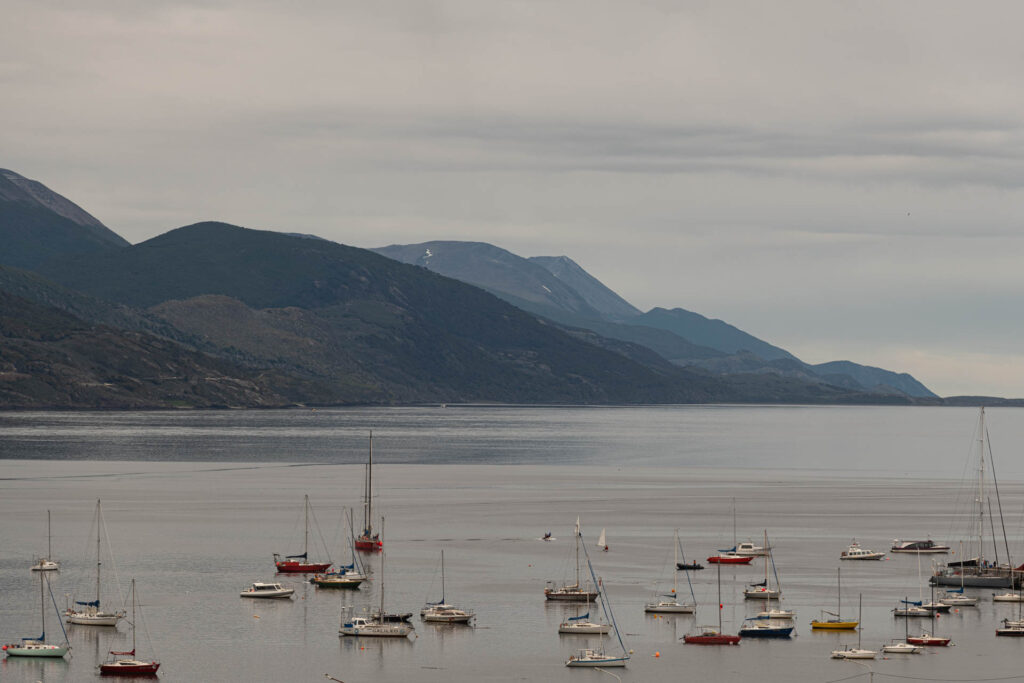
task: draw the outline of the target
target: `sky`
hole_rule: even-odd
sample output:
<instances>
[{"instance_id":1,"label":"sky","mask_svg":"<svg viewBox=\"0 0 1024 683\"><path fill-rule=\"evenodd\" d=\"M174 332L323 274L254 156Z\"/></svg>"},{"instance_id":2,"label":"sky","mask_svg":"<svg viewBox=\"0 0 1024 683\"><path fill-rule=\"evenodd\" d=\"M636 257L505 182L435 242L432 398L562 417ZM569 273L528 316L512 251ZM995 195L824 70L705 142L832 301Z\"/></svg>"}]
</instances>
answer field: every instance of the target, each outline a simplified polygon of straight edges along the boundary
<instances>
[{"instance_id":1,"label":"sky","mask_svg":"<svg viewBox=\"0 0 1024 683\"><path fill-rule=\"evenodd\" d=\"M487 241L523 256L567 255L640 309L680 307L729 322L812 363L844 359L912 374L940 395L1024 396L1024 175L1024 5L1016 2L871 1L693 2L591 0L308 2L132 0L49 3L7 0L0 28L0 164L69 197L132 243L202 220L221 220L253 228L310 233L360 248L444 239Z\"/></svg>"}]
</instances>

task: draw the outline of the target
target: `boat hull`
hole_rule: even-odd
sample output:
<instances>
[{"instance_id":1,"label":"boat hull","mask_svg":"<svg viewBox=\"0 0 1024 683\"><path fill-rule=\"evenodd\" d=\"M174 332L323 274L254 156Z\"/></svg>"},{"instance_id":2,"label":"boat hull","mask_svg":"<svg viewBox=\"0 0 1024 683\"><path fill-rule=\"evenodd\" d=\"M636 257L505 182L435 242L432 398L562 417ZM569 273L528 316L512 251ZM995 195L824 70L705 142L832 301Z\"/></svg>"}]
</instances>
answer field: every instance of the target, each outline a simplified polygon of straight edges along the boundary
<instances>
[{"instance_id":1,"label":"boat hull","mask_svg":"<svg viewBox=\"0 0 1024 683\"><path fill-rule=\"evenodd\" d=\"M1024 637L1024 627L1008 627L1004 628L996 629L996 636L1017 637Z\"/></svg>"},{"instance_id":2,"label":"boat hull","mask_svg":"<svg viewBox=\"0 0 1024 683\"><path fill-rule=\"evenodd\" d=\"M23 644L7 645L3 646L3 651L7 656L18 657L45 658L61 658L65 656L70 648L67 646L50 645L41 643L35 643L31 644Z\"/></svg>"},{"instance_id":3,"label":"boat hull","mask_svg":"<svg viewBox=\"0 0 1024 683\"><path fill-rule=\"evenodd\" d=\"M743 638L790 638L793 630L794 626L780 627L771 626L763 628L741 628L738 635Z\"/></svg>"},{"instance_id":4,"label":"boat hull","mask_svg":"<svg viewBox=\"0 0 1024 683\"><path fill-rule=\"evenodd\" d=\"M357 538L354 542L354 549L365 552L372 552L381 551L383 545L379 537L362 535Z\"/></svg>"},{"instance_id":5,"label":"boat hull","mask_svg":"<svg viewBox=\"0 0 1024 683\"><path fill-rule=\"evenodd\" d=\"M339 630L339 634L345 636L368 637L405 638L412 632L412 628L404 625L391 623L384 623L370 626L360 627L353 627L347 624L342 626Z\"/></svg>"},{"instance_id":6,"label":"boat hull","mask_svg":"<svg viewBox=\"0 0 1024 683\"><path fill-rule=\"evenodd\" d=\"M66 622L71 624L108 627L116 627L118 622L123 616L121 613L108 613L100 612L94 613L84 612L68 611L66 614Z\"/></svg>"},{"instance_id":7,"label":"boat hull","mask_svg":"<svg viewBox=\"0 0 1024 683\"><path fill-rule=\"evenodd\" d=\"M856 621L812 621L811 626L812 630L855 630L860 623Z\"/></svg>"},{"instance_id":8,"label":"boat hull","mask_svg":"<svg viewBox=\"0 0 1024 683\"><path fill-rule=\"evenodd\" d=\"M928 580L932 585L960 587L991 588L1012 588L1019 587L1021 583L1019 577L1014 579L1009 576L996 575L976 576L966 575L962 577L958 575L934 575Z\"/></svg>"},{"instance_id":9,"label":"boat hull","mask_svg":"<svg viewBox=\"0 0 1024 683\"><path fill-rule=\"evenodd\" d=\"M599 594L595 591L556 589L545 589L545 596L547 600L569 602L593 602Z\"/></svg>"},{"instance_id":10,"label":"boat hull","mask_svg":"<svg viewBox=\"0 0 1024 683\"><path fill-rule=\"evenodd\" d=\"M706 645L738 645L742 638L738 635L716 634L718 635L686 635L683 639L686 644Z\"/></svg>"},{"instance_id":11,"label":"boat hull","mask_svg":"<svg viewBox=\"0 0 1024 683\"><path fill-rule=\"evenodd\" d=\"M308 582L322 588L357 589L364 580L363 578L352 578L324 576L314 576Z\"/></svg>"},{"instance_id":12,"label":"boat hull","mask_svg":"<svg viewBox=\"0 0 1024 683\"><path fill-rule=\"evenodd\" d=\"M695 613L695 606L675 603L652 603L645 605L644 610L647 613L687 614L691 614Z\"/></svg>"},{"instance_id":13,"label":"boat hull","mask_svg":"<svg viewBox=\"0 0 1024 683\"><path fill-rule=\"evenodd\" d=\"M706 562L713 564L748 564L752 562L753 556L713 556L707 558Z\"/></svg>"},{"instance_id":14,"label":"boat hull","mask_svg":"<svg viewBox=\"0 0 1024 683\"><path fill-rule=\"evenodd\" d=\"M684 571L692 571L703 570L704 566L698 563L676 563L677 570Z\"/></svg>"},{"instance_id":15,"label":"boat hull","mask_svg":"<svg viewBox=\"0 0 1024 683\"><path fill-rule=\"evenodd\" d=\"M135 660L119 660L109 663L101 664L99 668L102 675L152 676L155 676L161 664L155 661L147 662Z\"/></svg>"},{"instance_id":16,"label":"boat hull","mask_svg":"<svg viewBox=\"0 0 1024 683\"><path fill-rule=\"evenodd\" d=\"M778 600L781 596L781 592L774 590L765 590L761 589L759 590L744 590L744 598L748 600Z\"/></svg>"},{"instance_id":17,"label":"boat hull","mask_svg":"<svg viewBox=\"0 0 1024 683\"><path fill-rule=\"evenodd\" d=\"M948 646L951 639L936 637L928 635L924 635L920 636L911 636L906 639L907 642L913 645L930 646Z\"/></svg>"},{"instance_id":18,"label":"boat hull","mask_svg":"<svg viewBox=\"0 0 1024 683\"><path fill-rule=\"evenodd\" d=\"M31 567L31 571L58 571L60 567L58 563L48 560L42 560L36 564Z\"/></svg>"},{"instance_id":19,"label":"boat hull","mask_svg":"<svg viewBox=\"0 0 1024 683\"><path fill-rule=\"evenodd\" d=\"M332 563L305 563L290 561L280 561L275 563L276 568L279 573L321 573L326 571L330 567Z\"/></svg>"},{"instance_id":20,"label":"boat hull","mask_svg":"<svg viewBox=\"0 0 1024 683\"><path fill-rule=\"evenodd\" d=\"M592 634L605 634L609 633L611 629L610 625L602 624L591 624L581 625L571 625L561 624L558 629L558 633L572 635L577 634L581 635Z\"/></svg>"},{"instance_id":21,"label":"boat hull","mask_svg":"<svg viewBox=\"0 0 1024 683\"><path fill-rule=\"evenodd\" d=\"M877 652L868 650L849 649L847 650L841 650L833 651L831 657L835 659L875 659L877 655Z\"/></svg>"}]
</instances>

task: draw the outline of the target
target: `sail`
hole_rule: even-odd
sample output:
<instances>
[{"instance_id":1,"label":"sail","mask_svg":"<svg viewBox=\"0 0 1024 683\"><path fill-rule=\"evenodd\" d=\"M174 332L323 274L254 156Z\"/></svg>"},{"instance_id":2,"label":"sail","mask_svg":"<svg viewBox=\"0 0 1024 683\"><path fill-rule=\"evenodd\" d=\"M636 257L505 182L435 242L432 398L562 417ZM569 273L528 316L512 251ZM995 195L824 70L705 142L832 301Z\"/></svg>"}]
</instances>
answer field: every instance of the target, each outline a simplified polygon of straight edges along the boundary
<instances>
[{"instance_id":1,"label":"sail","mask_svg":"<svg viewBox=\"0 0 1024 683\"><path fill-rule=\"evenodd\" d=\"M607 545L606 540L605 528L602 528L598 540L598 546L603 547Z\"/></svg>"},{"instance_id":2,"label":"sail","mask_svg":"<svg viewBox=\"0 0 1024 683\"><path fill-rule=\"evenodd\" d=\"M918 606L918 607L922 606L923 602L921 601L916 601L902 600L899 602L909 605Z\"/></svg>"},{"instance_id":3,"label":"sail","mask_svg":"<svg viewBox=\"0 0 1024 683\"><path fill-rule=\"evenodd\" d=\"M100 600L95 600L93 601L75 601L75 604L83 606L96 607L97 609L100 605Z\"/></svg>"},{"instance_id":4,"label":"sail","mask_svg":"<svg viewBox=\"0 0 1024 683\"><path fill-rule=\"evenodd\" d=\"M23 641L32 641L45 642L45 631L43 631L41 635L37 638L31 637L22 638Z\"/></svg>"},{"instance_id":5,"label":"sail","mask_svg":"<svg viewBox=\"0 0 1024 683\"><path fill-rule=\"evenodd\" d=\"M767 580L765 580L757 583L747 584L751 587L766 587L767 585Z\"/></svg>"},{"instance_id":6,"label":"sail","mask_svg":"<svg viewBox=\"0 0 1024 683\"><path fill-rule=\"evenodd\" d=\"M308 553L304 552L305 553L295 555L287 556L286 555L286 559L307 559L307 557Z\"/></svg>"},{"instance_id":7,"label":"sail","mask_svg":"<svg viewBox=\"0 0 1024 683\"><path fill-rule=\"evenodd\" d=\"M570 617L569 616L568 621L576 621L589 619L589 610L587 613L574 617Z\"/></svg>"}]
</instances>

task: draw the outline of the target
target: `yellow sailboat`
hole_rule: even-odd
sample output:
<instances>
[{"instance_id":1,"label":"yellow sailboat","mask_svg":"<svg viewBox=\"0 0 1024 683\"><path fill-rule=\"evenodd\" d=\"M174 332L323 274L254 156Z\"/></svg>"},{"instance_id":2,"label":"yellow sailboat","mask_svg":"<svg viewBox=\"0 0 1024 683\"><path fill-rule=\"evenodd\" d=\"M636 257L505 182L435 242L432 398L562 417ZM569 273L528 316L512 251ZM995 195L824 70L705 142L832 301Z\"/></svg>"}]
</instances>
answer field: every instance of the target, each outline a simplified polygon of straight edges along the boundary
<instances>
[{"instance_id":1,"label":"yellow sailboat","mask_svg":"<svg viewBox=\"0 0 1024 683\"><path fill-rule=\"evenodd\" d=\"M837 569L837 612L834 614L823 610L821 619L811 621L811 628L814 630L855 630L859 625L859 621L845 620L841 617L841 587L840 570ZM831 619L825 619L826 615L835 617Z\"/></svg>"}]
</instances>

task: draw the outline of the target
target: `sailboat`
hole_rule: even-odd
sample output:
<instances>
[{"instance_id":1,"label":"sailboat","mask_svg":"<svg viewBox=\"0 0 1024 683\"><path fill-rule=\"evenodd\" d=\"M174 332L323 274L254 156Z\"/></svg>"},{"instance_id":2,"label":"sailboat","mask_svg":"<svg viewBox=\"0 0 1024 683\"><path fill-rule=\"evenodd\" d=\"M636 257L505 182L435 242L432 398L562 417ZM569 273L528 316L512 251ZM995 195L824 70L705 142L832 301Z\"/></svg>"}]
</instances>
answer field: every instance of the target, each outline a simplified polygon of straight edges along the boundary
<instances>
[{"instance_id":1,"label":"sailboat","mask_svg":"<svg viewBox=\"0 0 1024 683\"><path fill-rule=\"evenodd\" d=\"M354 547L354 528L352 511L348 509L347 513L349 525L349 544L351 555L351 561L349 565L340 565L336 571L316 574L308 581L318 587L329 588L358 588L367 577L359 563Z\"/></svg>"},{"instance_id":2,"label":"sailboat","mask_svg":"<svg viewBox=\"0 0 1024 683\"><path fill-rule=\"evenodd\" d=\"M548 581L544 593L547 600L558 601L583 602L593 602L600 593L596 588L596 578L594 584L581 584L580 577L580 547L582 537L580 527L580 520L578 516L575 531L575 583L556 586L554 582Z\"/></svg>"},{"instance_id":3,"label":"sailboat","mask_svg":"<svg viewBox=\"0 0 1024 683\"><path fill-rule=\"evenodd\" d=\"M369 451L364 483L364 530L355 540L355 549L362 551L381 551L384 547L379 533L374 533L373 524L372 499L372 430L369 436Z\"/></svg>"},{"instance_id":4,"label":"sailboat","mask_svg":"<svg viewBox=\"0 0 1024 683\"><path fill-rule=\"evenodd\" d=\"M1018 619L1014 621L1007 618L1003 620L1003 627L996 629L996 636L1019 637L1024 637L1024 616L1022 616L1022 605L1024 605L1024 601L1018 600Z\"/></svg>"},{"instance_id":5,"label":"sailboat","mask_svg":"<svg viewBox=\"0 0 1024 683\"><path fill-rule=\"evenodd\" d=\"M645 604L644 611L650 613L693 614L696 608L696 602L689 576L687 571L687 580L690 587L692 602L688 603L679 603L677 590L678 588L677 571L673 570L673 588L671 594L662 597L668 598L668 600L663 599L658 601ZM680 543L677 528L675 532L674 557L673 563L678 567L679 561L679 551Z\"/></svg>"},{"instance_id":6,"label":"sailboat","mask_svg":"<svg viewBox=\"0 0 1024 683\"><path fill-rule=\"evenodd\" d=\"M951 639L939 637L934 635L935 629L935 614L937 610L931 610L932 626L930 632L926 631L922 635L918 636L907 637L907 642L914 645L935 646L948 646ZM934 595L931 601L934 605ZM932 593L934 593L934 587L932 587Z\"/></svg>"},{"instance_id":7,"label":"sailboat","mask_svg":"<svg viewBox=\"0 0 1024 683\"><path fill-rule=\"evenodd\" d=\"M777 599L781 597L781 589L772 590L769 584L768 578L768 570L769 562L767 558L764 563L765 565L765 577L763 582L756 584L751 584L748 588L743 591L745 599L755 599L770 600L772 597ZM765 529L765 547L767 547L767 534Z\"/></svg>"},{"instance_id":8,"label":"sailboat","mask_svg":"<svg viewBox=\"0 0 1024 683\"><path fill-rule=\"evenodd\" d=\"M296 555L286 556L283 560L277 552L273 554L275 565L278 572L283 573L309 573L324 572L331 566L332 562L320 563L308 563L308 548L310 508L309 495L304 495L304 553Z\"/></svg>"},{"instance_id":9,"label":"sailboat","mask_svg":"<svg viewBox=\"0 0 1024 683\"><path fill-rule=\"evenodd\" d=\"M852 630L858 627L859 621L844 620L841 616L841 579L840 570L837 568L837 613L832 613L822 610L822 614L820 619L811 621L811 628L814 630ZM828 615L835 618L826 619L824 615Z\"/></svg>"},{"instance_id":10,"label":"sailboat","mask_svg":"<svg viewBox=\"0 0 1024 683\"><path fill-rule=\"evenodd\" d=\"M606 619L614 631L616 639L622 654L607 653L604 648L603 637L601 645L597 648L585 648L580 650L566 661L566 667L600 667L604 668L613 667L625 667L630 658L632 651L627 652L609 600L606 587L597 580L590 558L585 545L583 545L584 552L589 573L594 585L600 586L600 603ZM580 538L579 532L576 538Z\"/></svg>"},{"instance_id":11,"label":"sailboat","mask_svg":"<svg viewBox=\"0 0 1024 683\"><path fill-rule=\"evenodd\" d=\"M94 601L76 601L75 605L84 609L69 608L65 611L66 621L73 624L99 626L117 626L118 621L125 616L125 611L104 612L100 610L101 600L101 569L102 565L100 553L101 531L104 527L101 510L101 501L97 500L95 525L97 530L96 545L96 596Z\"/></svg>"},{"instance_id":12,"label":"sailboat","mask_svg":"<svg viewBox=\"0 0 1024 683\"><path fill-rule=\"evenodd\" d=\"M773 556L769 550L769 555L765 560L765 576L764 585L766 604L766 611L754 618L745 621L750 622L739 628L739 636L744 637L775 638L789 638L795 626L787 624L780 624L772 618L771 601L773 594L781 599L781 588L773 592L769 581L768 566L770 562L774 570ZM768 546L767 534L765 530L764 548ZM781 617L787 620L792 619L792 614L787 611L788 617ZM778 579L776 574L776 583L778 586Z\"/></svg>"},{"instance_id":13,"label":"sailboat","mask_svg":"<svg viewBox=\"0 0 1024 683\"><path fill-rule=\"evenodd\" d=\"M447 603L445 597L445 575L444 552L442 548L441 553L441 581L442 593L440 602L427 602L420 614L422 619L427 622L454 623L467 623L475 616L475 612L455 607Z\"/></svg>"},{"instance_id":14,"label":"sailboat","mask_svg":"<svg viewBox=\"0 0 1024 683\"><path fill-rule=\"evenodd\" d=\"M49 587L49 581L44 574L40 574L41 635L37 638L25 638L19 643L2 645L2 649L7 656L54 658L63 658L71 648L66 635L62 628L65 638L65 645L55 645L46 643L45 603L44 580ZM56 604L53 600L51 588L51 600L56 611Z\"/></svg>"},{"instance_id":15,"label":"sailboat","mask_svg":"<svg viewBox=\"0 0 1024 683\"><path fill-rule=\"evenodd\" d=\"M1016 588L1020 582L1020 572L1024 569L1024 565L1014 568L1011 561L1003 520L1000 496L985 420L985 410L983 406L979 411L978 429L978 478L976 495L977 511L976 529L977 555L972 558L951 561L936 570L930 580L933 585L961 587ZM999 545L996 540L992 514L992 501L987 492L986 460L988 464L1003 533L1003 544L1006 554L1006 562L999 562ZM984 540L986 534L985 523L986 509L989 513L994 561L986 560Z\"/></svg>"},{"instance_id":16,"label":"sailboat","mask_svg":"<svg viewBox=\"0 0 1024 683\"><path fill-rule=\"evenodd\" d=\"M946 589L940 599L942 603L955 607L970 606L977 606L979 601L979 597L965 595L964 588L965 588L963 572L960 572L961 584L959 588ZM963 542L960 540L960 557L963 557ZM1013 582L1011 577L1011 584Z\"/></svg>"},{"instance_id":17,"label":"sailboat","mask_svg":"<svg viewBox=\"0 0 1024 683\"><path fill-rule=\"evenodd\" d=\"M833 650L830 656L835 659L875 659L877 655L877 651L865 649L861 648L861 628L857 627L858 639L857 648L847 648L840 650ZM861 619L862 607L862 596L859 597L858 620L858 625Z\"/></svg>"},{"instance_id":18,"label":"sailboat","mask_svg":"<svg viewBox=\"0 0 1024 683\"><path fill-rule=\"evenodd\" d=\"M55 571L60 569L59 564L52 560L52 539L50 519L50 510L47 510L47 529L48 547L47 554L44 558L40 558L37 563L31 567L31 571Z\"/></svg>"},{"instance_id":19,"label":"sailboat","mask_svg":"<svg viewBox=\"0 0 1024 683\"><path fill-rule=\"evenodd\" d=\"M908 654L920 654L923 650L923 646L913 644L909 642L909 618L905 622L905 637L904 641L893 640L888 644L882 647L883 653ZM906 603L907 599L905 596L904 600Z\"/></svg>"},{"instance_id":20,"label":"sailboat","mask_svg":"<svg viewBox=\"0 0 1024 683\"><path fill-rule=\"evenodd\" d=\"M367 617L355 617L348 621L342 620L338 635L351 636L380 637L392 637L405 638L414 630L411 625L401 620L397 621L387 620L384 608L384 569L385 557L382 553L381 557L380 594L380 605L378 614Z\"/></svg>"},{"instance_id":21,"label":"sailboat","mask_svg":"<svg viewBox=\"0 0 1024 683\"><path fill-rule=\"evenodd\" d=\"M686 634L683 638L684 642L688 644L711 645L738 645L742 636L725 634L722 631L721 570L721 566L717 566L718 592L718 628L707 626L701 627L701 632L697 634Z\"/></svg>"},{"instance_id":22,"label":"sailboat","mask_svg":"<svg viewBox=\"0 0 1024 683\"><path fill-rule=\"evenodd\" d=\"M581 615L577 611L576 616L567 618L566 620L559 624L558 633L565 635L604 634L610 633L612 625L604 623L590 621L590 614L589 610L585 613Z\"/></svg>"},{"instance_id":23,"label":"sailboat","mask_svg":"<svg viewBox=\"0 0 1024 683\"><path fill-rule=\"evenodd\" d=\"M905 599L901 602L902 606L898 606L892 610L894 617L903 617L907 618L916 617L930 617L933 615L932 604L925 605L923 599L921 577L921 562L919 553L918 560L919 601L910 601ZM949 607L944 607L948 611Z\"/></svg>"},{"instance_id":24,"label":"sailboat","mask_svg":"<svg viewBox=\"0 0 1024 683\"><path fill-rule=\"evenodd\" d=\"M109 651L113 658L99 665L100 674L105 675L127 675L132 676L155 675L160 666L160 662L154 660L146 661L135 659L136 653L136 610L138 602L135 586L135 581L133 577L131 588L132 610L132 617L129 623L132 636L132 649L128 651Z\"/></svg>"},{"instance_id":25,"label":"sailboat","mask_svg":"<svg viewBox=\"0 0 1024 683\"><path fill-rule=\"evenodd\" d=\"M736 539L736 512L735 499L733 499L733 547L728 549L718 549L718 555L708 557L706 561L713 564L748 564L761 552L752 552L754 546L751 544L746 544L748 552L742 554L738 552L739 545ZM758 551L763 551L763 548L759 548Z\"/></svg>"},{"instance_id":26,"label":"sailboat","mask_svg":"<svg viewBox=\"0 0 1024 683\"><path fill-rule=\"evenodd\" d=\"M606 539L606 529L602 527L597 543L600 548L605 552L609 551Z\"/></svg>"}]
</instances>

